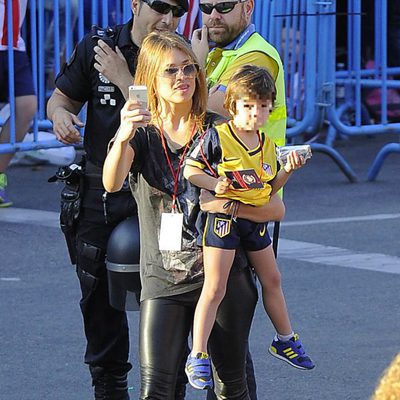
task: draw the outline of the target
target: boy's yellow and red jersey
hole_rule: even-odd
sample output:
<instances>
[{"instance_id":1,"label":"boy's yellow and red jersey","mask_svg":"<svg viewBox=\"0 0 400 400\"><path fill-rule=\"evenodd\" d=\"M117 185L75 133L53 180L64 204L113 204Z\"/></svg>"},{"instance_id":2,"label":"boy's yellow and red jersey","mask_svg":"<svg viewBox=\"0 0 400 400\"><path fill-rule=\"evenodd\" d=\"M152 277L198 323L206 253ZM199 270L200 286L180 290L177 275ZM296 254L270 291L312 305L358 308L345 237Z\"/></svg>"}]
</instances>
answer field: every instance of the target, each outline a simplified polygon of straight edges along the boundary
<instances>
[{"instance_id":1,"label":"boy's yellow and red jersey","mask_svg":"<svg viewBox=\"0 0 400 400\"><path fill-rule=\"evenodd\" d=\"M263 188L251 189L245 188L235 189L231 189L219 197L227 198L256 206L264 205L269 202L272 186L268 183L276 176L278 169L274 142L262 132L258 135L260 139L258 145L250 150L235 132L230 122L208 129L191 152L185 161L186 164L197 167L214 176L227 176L227 172L241 171L246 170L254 170L256 175L262 183ZM247 176L251 179L255 178L250 175L243 175Z\"/></svg>"}]
</instances>

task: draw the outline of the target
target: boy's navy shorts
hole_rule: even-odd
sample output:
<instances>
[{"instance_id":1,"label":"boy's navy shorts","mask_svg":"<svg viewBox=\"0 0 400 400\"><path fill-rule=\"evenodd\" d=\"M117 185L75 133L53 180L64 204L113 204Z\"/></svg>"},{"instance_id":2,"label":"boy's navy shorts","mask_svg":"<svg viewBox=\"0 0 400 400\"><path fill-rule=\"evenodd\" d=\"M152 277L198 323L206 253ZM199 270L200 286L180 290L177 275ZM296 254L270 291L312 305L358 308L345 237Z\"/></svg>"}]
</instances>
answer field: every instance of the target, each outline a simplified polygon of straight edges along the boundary
<instances>
[{"instance_id":1,"label":"boy's navy shorts","mask_svg":"<svg viewBox=\"0 0 400 400\"><path fill-rule=\"evenodd\" d=\"M225 214L221 214L201 213L197 222L197 228L199 232L199 237L202 241L200 245L225 249L236 249L241 246L248 251L257 251L268 247L272 242L267 229L268 222L262 223L256 223L246 219L238 218L234 222L231 217Z\"/></svg>"},{"instance_id":2,"label":"boy's navy shorts","mask_svg":"<svg viewBox=\"0 0 400 400\"><path fill-rule=\"evenodd\" d=\"M31 69L29 59L26 52L22 51L14 51L14 85L15 97L30 95L35 95L35 91L34 89ZM0 82L3 82L0 86L0 102L7 102L9 97L8 76L8 51L5 50L0 52Z\"/></svg>"}]
</instances>

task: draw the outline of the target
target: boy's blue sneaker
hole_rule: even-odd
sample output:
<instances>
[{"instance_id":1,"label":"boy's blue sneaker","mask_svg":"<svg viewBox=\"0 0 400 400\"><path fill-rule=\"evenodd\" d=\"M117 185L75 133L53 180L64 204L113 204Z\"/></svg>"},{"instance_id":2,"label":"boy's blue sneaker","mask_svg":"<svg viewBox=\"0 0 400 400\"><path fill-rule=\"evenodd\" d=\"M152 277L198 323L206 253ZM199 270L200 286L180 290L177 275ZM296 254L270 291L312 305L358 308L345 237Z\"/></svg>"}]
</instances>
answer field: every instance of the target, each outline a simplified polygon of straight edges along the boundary
<instances>
[{"instance_id":1,"label":"boy's blue sneaker","mask_svg":"<svg viewBox=\"0 0 400 400\"><path fill-rule=\"evenodd\" d=\"M197 353L195 357L192 357L190 353L186 362L185 371L189 382L191 386L197 389L204 390L212 389L213 385L211 367L210 359L207 353Z\"/></svg>"},{"instance_id":2,"label":"boy's blue sneaker","mask_svg":"<svg viewBox=\"0 0 400 400\"><path fill-rule=\"evenodd\" d=\"M284 342L275 337L269 349L269 353L275 357L287 362L294 367L299 369L308 370L312 370L315 366L309 356L307 356L298 335L294 334L292 338Z\"/></svg>"},{"instance_id":3,"label":"boy's blue sneaker","mask_svg":"<svg viewBox=\"0 0 400 400\"><path fill-rule=\"evenodd\" d=\"M7 177L5 173L4 173L0 173L0 208L8 207L12 205L13 203L7 199L9 198L6 197Z\"/></svg>"}]
</instances>

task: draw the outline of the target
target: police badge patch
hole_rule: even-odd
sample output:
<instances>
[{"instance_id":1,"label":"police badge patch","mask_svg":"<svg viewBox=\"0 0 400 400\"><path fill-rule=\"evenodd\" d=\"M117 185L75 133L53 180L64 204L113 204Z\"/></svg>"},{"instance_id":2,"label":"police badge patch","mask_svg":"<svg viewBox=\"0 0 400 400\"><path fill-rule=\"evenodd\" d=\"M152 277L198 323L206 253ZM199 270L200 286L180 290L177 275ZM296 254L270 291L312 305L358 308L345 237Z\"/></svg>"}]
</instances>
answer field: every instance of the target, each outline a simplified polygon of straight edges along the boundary
<instances>
[{"instance_id":1,"label":"police badge patch","mask_svg":"<svg viewBox=\"0 0 400 400\"><path fill-rule=\"evenodd\" d=\"M99 78L102 83L109 84L110 82L106 77L99 72Z\"/></svg>"},{"instance_id":2,"label":"police badge patch","mask_svg":"<svg viewBox=\"0 0 400 400\"><path fill-rule=\"evenodd\" d=\"M231 219L215 218L214 223L214 232L218 237L222 238L226 236L230 233L231 225Z\"/></svg>"}]
</instances>

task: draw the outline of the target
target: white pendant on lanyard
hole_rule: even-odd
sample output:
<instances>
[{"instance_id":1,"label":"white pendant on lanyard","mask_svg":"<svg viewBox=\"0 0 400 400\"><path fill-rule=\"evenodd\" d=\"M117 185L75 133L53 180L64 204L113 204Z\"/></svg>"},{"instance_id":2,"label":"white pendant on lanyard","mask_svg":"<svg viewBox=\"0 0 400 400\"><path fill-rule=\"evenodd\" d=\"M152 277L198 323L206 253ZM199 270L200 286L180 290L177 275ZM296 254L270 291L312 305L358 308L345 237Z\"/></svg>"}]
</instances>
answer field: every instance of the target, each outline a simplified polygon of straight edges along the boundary
<instances>
[{"instance_id":1,"label":"white pendant on lanyard","mask_svg":"<svg viewBox=\"0 0 400 400\"><path fill-rule=\"evenodd\" d=\"M186 153L195 133L196 127L194 123L189 141L186 143L185 148L180 158L178 166L176 171L174 171L171 161L169 157L163 133L162 122L159 129L163 148L167 162L174 180L174 188L172 198L172 213L162 213L159 243L159 250L176 251L181 251L182 247L183 214L175 212L176 206L178 187L178 182L179 180L181 167Z\"/></svg>"},{"instance_id":2,"label":"white pendant on lanyard","mask_svg":"<svg viewBox=\"0 0 400 400\"><path fill-rule=\"evenodd\" d=\"M159 250L176 251L181 251L182 247L182 240L183 218L183 213L162 213L161 219L161 223L159 243Z\"/></svg>"}]
</instances>

